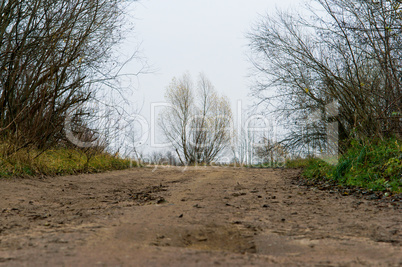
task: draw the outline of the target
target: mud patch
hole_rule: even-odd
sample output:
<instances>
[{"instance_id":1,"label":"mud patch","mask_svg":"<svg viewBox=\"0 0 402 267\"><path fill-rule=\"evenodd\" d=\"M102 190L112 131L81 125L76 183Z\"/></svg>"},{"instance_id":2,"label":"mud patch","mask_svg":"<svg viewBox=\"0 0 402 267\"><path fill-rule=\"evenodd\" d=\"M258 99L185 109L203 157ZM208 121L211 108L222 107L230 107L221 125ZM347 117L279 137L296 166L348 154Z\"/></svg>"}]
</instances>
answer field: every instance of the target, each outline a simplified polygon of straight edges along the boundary
<instances>
[{"instance_id":1,"label":"mud patch","mask_svg":"<svg viewBox=\"0 0 402 267\"><path fill-rule=\"evenodd\" d=\"M141 205L149 204L150 203L161 204L166 202L166 201L164 197L159 195L158 193L162 192L167 191L167 186L163 186L161 183L159 186L154 186L148 187L145 189L139 192L130 192L129 194L129 198L137 203Z\"/></svg>"},{"instance_id":2,"label":"mud patch","mask_svg":"<svg viewBox=\"0 0 402 267\"><path fill-rule=\"evenodd\" d=\"M253 233L242 230L235 226L217 226L212 225L205 227L186 227L171 229L159 233L151 244L155 246L169 246L182 247L201 250L214 251L222 251L238 253L255 253L256 249L253 237L254 237Z\"/></svg>"}]
</instances>

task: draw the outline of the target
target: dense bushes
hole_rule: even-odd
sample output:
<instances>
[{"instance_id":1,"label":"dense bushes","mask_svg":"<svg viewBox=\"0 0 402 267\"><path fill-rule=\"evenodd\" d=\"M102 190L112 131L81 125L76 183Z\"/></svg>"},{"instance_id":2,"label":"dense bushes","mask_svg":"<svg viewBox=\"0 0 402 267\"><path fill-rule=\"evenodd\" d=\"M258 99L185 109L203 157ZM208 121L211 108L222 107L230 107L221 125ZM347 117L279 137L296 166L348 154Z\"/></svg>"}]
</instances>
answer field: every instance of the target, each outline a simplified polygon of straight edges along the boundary
<instances>
[{"instance_id":1,"label":"dense bushes","mask_svg":"<svg viewBox=\"0 0 402 267\"><path fill-rule=\"evenodd\" d=\"M60 1L52 0L10 0L0 1L0 137L14 143L19 148L35 145L40 148L46 148L50 145L57 144L64 136L63 130L65 116L79 105L95 99L97 91L105 90L103 84L114 79L105 74L111 73L112 49L121 39L120 35L123 22L122 1L112 0L81 0L77 1L65 0Z\"/></svg>"},{"instance_id":2,"label":"dense bushes","mask_svg":"<svg viewBox=\"0 0 402 267\"><path fill-rule=\"evenodd\" d=\"M402 6L399 0L370 1L352 0L315 0L306 2L305 9L299 12L279 11L275 14L262 15L248 36L250 41L251 59L256 72L254 76L256 80L251 93L258 99L257 104L268 114L276 114L286 132L286 136L282 138L281 143L289 151L299 155L310 155L327 150L328 154L332 150L328 138L336 137L342 153L348 149L348 142L350 135L359 138L382 138L394 135L402 136L402 92L401 88L402 58Z\"/></svg>"},{"instance_id":3,"label":"dense bushes","mask_svg":"<svg viewBox=\"0 0 402 267\"><path fill-rule=\"evenodd\" d=\"M119 71L123 68L115 49L122 39L125 29L125 7L134 1L102 0L8 0L0 2L0 176L45 174L50 175L87 171L92 172L127 167L130 163L104 153L106 145L111 143L110 135L117 130L112 129L112 112L98 107L98 103L108 103L103 105L114 106L101 96L122 90L115 86ZM96 141L96 148L89 149L75 142L70 143L71 137L67 138L69 131L83 142ZM107 127L108 136L98 134Z\"/></svg>"}]
</instances>

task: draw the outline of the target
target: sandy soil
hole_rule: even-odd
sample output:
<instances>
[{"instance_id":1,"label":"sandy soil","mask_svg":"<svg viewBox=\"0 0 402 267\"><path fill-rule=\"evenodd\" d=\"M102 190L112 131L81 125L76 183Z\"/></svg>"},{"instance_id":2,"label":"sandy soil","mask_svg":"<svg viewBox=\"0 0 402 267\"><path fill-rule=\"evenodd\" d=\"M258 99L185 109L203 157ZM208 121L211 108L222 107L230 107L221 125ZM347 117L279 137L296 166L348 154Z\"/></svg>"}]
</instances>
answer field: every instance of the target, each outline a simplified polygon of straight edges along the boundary
<instances>
[{"instance_id":1,"label":"sandy soil","mask_svg":"<svg viewBox=\"0 0 402 267\"><path fill-rule=\"evenodd\" d=\"M155 170L146 168L90 175L20 179L0 179L0 266L253 266L402 266L402 219L400 202L385 202L343 195L334 191L302 186L295 180L299 171L290 170L215 168L168 168Z\"/></svg>"}]
</instances>

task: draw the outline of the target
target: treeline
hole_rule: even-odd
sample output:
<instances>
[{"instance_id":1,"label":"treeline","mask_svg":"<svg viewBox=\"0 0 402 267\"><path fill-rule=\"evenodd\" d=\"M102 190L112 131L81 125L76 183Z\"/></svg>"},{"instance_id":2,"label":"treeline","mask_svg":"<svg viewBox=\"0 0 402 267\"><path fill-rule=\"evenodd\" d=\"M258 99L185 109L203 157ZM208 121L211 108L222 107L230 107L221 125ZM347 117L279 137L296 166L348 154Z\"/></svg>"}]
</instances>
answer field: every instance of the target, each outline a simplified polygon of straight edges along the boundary
<instances>
[{"instance_id":1,"label":"treeline","mask_svg":"<svg viewBox=\"0 0 402 267\"><path fill-rule=\"evenodd\" d=\"M300 14L292 12L278 12L274 15L263 16L250 33L249 38L252 51L252 61L256 70L256 84L251 92L262 102L274 109L278 116L282 118L289 132L282 142L289 149L309 154L325 150L328 126L336 122L338 126L335 130L339 136L340 144L339 151L344 152L350 144L349 140L356 138L382 138L390 136L402 136L402 91L401 87L402 71L402 5L400 0L315 0ZM332 104L333 113L327 110Z\"/></svg>"}]
</instances>

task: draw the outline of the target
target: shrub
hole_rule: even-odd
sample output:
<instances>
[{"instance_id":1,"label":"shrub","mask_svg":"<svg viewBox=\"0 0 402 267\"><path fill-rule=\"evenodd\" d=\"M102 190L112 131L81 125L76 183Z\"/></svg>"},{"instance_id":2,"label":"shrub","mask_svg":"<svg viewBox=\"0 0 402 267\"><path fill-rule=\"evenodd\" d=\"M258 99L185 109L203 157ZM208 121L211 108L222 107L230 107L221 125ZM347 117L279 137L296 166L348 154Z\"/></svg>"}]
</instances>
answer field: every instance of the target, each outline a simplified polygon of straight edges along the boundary
<instances>
[{"instance_id":1,"label":"shrub","mask_svg":"<svg viewBox=\"0 0 402 267\"><path fill-rule=\"evenodd\" d=\"M402 193L402 145L400 140L393 138L384 140L352 140L351 145L347 151L340 159L336 166L332 166L320 160L314 159L309 160L303 172L303 176L310 178L331 179L345 185L365 188L380 191L390 191L398 193Z\"/></svg>"}]
</instances>

